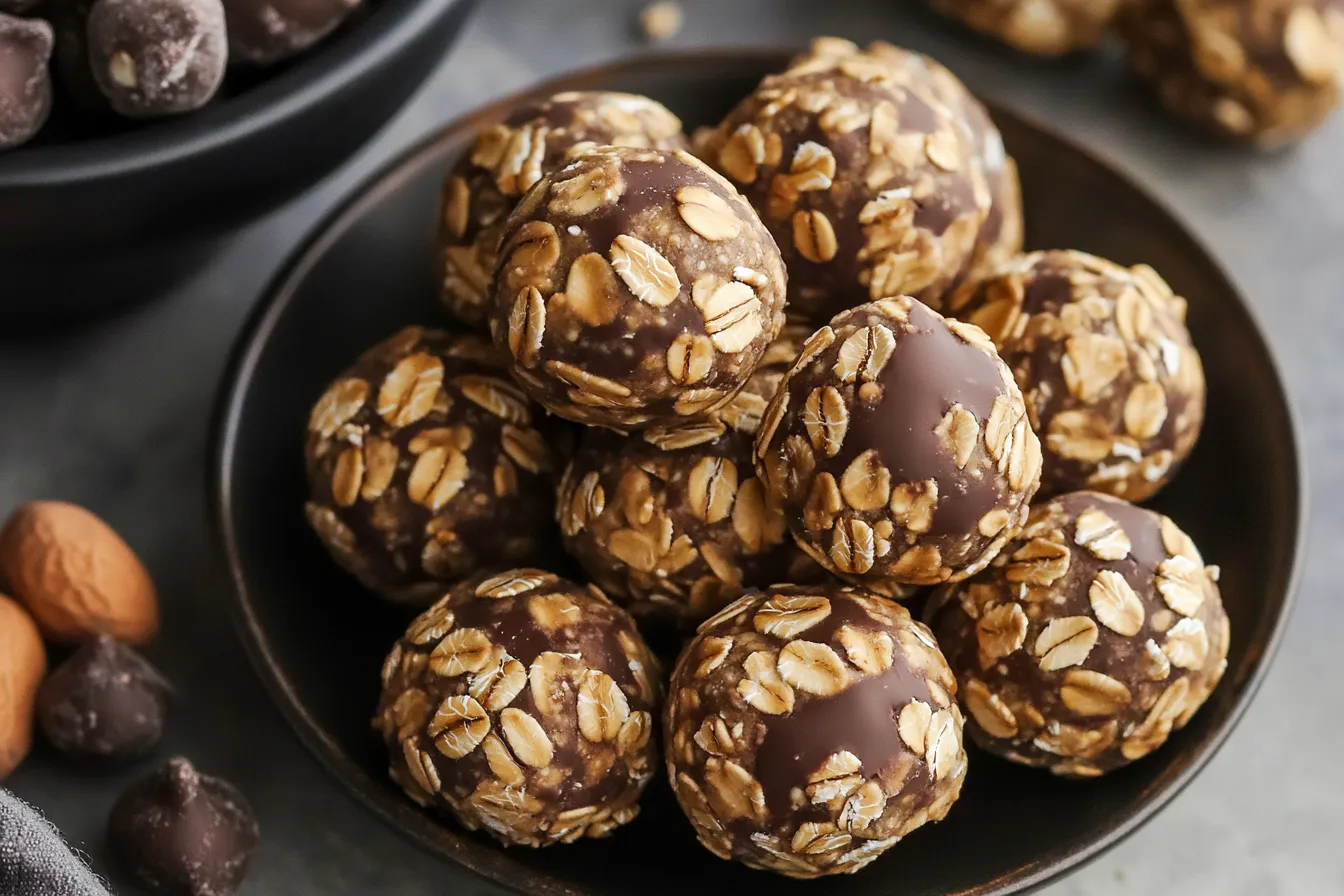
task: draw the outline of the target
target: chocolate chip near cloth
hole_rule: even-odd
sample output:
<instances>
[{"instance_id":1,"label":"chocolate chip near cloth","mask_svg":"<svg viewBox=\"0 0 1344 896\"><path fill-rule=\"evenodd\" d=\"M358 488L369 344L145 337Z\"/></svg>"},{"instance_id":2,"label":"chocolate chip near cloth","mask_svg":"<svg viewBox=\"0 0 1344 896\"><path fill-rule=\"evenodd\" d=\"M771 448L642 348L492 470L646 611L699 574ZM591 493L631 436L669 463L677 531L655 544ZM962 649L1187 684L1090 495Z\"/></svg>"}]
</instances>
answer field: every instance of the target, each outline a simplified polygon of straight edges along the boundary
<instances>
[{"instance_id":1,"label":"chocolate chip near cloth","mask_svg":"<svg viewBox=\"0 0 1344 896\"><path fill-rule=\"evenodd\" d=\"M58 831L33 809L7 790L0 788L0 892L8 896L109 896L108 890L63 841Z\"/></svg>"}]
</instances>

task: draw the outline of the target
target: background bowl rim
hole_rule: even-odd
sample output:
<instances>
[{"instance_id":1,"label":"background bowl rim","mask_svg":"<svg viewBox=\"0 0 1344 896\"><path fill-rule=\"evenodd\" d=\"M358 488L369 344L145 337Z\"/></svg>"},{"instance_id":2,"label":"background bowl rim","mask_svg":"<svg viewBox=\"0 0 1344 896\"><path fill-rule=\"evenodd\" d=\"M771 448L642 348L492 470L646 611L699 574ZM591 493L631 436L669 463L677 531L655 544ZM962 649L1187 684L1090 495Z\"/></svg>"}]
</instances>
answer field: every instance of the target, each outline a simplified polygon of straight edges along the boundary
<instances>
[{"instance_id":1,"label":"background bowl rim","mask_svg":"<svg viewBox=\"0 0 1344 896\"><path fill-rule=\"evenodd\" d=\"M126 132L22 150L8 156L0 154L0 189L43 189L132 175L221 150L261 134L362 78L402 53L425 29L454 6L470 0L381 0L365 19L346 32L327 36L283 71L214 106L183 115L152 122Z\"/></svg>"},{"instance_id":2,"label":"background bowl rim","mask_svg":"<svg viewBox=\"0 0 1344 896\"><path fill-rule=\"evenodd\" d=\"M256 614L239 555L231 493L240 416L261 352L310 269L354 221L440 150L440 146L532 96L586 88L590 80L662 68L674 70L692 61L702 64L747 61L777 64L796 54L800 48L778 47L733 48L728 46L650 51L567 71L475 106L396 156L351 189L344 200L315 223L268 284L236 335L216 394L208 440L207 503L218 556L233 584L232 617L250 663L294 735L323 767L356 800L417 845L508 891L546 896L585 896L585 892L541 871L526 872L537 878L526 885L503 877L465 849L446 849L445 839L455 847L465 846L474 835L439 823L427 832L424 811L385 787L370 787L368 770L350 760L338 742L312 717L272 650L269 639ZM1185 219L1118 163L1040 119L1006 104L980 97L994 116L1011 117L1091 161L1144 200L1185 235L1224 284L1252 329L1283 419L1291 468L1280 472L1292 490L1291 560L1277 582L1283 602L1253 669L1226 719L1170 782L1146 795L1133 814L1094 840L1053 861L1026 864L1011 879L990 881L967 892L965 896L1008 896L1030 892L1080 869L1130 836L1159 813L1199 775L1227 741L1259 691L1278 652L1295 607L1303 566L1307 511L1306 466L1297 414L1259 317L1229 273ZM489 851L502 857L504 851L491 844Z\"/></svg>"}]
</instances>

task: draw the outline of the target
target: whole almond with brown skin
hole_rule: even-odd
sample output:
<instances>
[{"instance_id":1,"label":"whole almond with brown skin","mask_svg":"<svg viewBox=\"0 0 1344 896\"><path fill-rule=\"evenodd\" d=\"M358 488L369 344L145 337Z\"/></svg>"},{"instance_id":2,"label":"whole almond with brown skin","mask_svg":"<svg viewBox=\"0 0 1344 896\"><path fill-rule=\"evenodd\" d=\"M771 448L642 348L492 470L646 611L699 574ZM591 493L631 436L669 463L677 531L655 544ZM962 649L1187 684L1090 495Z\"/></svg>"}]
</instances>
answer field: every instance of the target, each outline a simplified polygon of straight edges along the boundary
<instances>
[{"instance_id":1,"label":"whole almond with brown skin","mask_svg":"<svg viewBox=\"0 0 1344 896\"><path fill-rule=\"evenodd\" d=\"M15 601L0 594L0 780L4 780L22 762L31 747L36 694L46 672L46 656L39 631L30 615Z\"/></svg>"},{"instance_id":2,"label":"whole almond with brown skin","mask_svg":"<svg viewBox=\"0 0 1344 896\"><path fill-rule=\"evenodd\" d=\"M39 501L25 504L16 511L0 534L0 574L17 600L25 606L48 641L76 644L95 634L103 632L134 646L147 645L157 633L159 621L155 588L148 573L129 546L102 519L80 507L63 502Z\"/></svg>"}]
</instances>

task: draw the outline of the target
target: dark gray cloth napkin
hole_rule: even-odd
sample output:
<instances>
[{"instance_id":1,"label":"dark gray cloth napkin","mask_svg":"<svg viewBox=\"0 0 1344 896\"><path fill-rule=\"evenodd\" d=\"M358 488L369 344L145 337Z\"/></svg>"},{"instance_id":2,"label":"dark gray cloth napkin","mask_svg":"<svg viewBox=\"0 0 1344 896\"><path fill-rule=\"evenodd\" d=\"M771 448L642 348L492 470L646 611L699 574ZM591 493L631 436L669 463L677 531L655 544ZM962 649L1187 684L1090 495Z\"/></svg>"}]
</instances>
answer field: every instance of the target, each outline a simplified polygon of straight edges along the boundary
<instances>
[{"instance_id":1,"label":"dark gray cloth napkin","mask_svg":"<svg viewBox=\"0 0 1344 896\"><path fill-rule=\"evenodd\" d=\"M64 842L56 829L33 809L5 789L0 787L0 896L110 896L109 891Z\"/></svg>"}]
</instances>

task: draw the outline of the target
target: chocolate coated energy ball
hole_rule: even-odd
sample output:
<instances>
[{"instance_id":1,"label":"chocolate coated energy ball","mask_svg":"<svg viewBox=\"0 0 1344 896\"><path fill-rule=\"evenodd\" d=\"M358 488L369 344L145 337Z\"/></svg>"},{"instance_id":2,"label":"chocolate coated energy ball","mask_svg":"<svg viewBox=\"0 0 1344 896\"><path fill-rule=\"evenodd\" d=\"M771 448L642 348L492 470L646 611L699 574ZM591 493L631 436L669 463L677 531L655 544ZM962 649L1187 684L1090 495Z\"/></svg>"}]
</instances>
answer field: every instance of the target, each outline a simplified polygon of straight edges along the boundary
<instances>
[{"instance_id":1,"label":"chocolate coated energy ball","mask_svg":"<svg viewBox=\"0 0 1344 896\"><path fill-rule=\"evenodd\" d=\"M595 582L639 617L692 625L713 614L746 587L816 580L822 570L791 541L782 513L767 504L765 488L753 473L751 437L714 419L689 427L649 430L626 437L599 430L588 430L560 488L557 506L566 546Z\"/></svg>"},{"instance_id":2,"label":"chocolate coated energy ball","mask_svg":"<svg viewBox=\"0 0 1344 896\"><path fill-rule=\"evenodd\" d=\"M86 35L93 78L114 110L129 118L152 118L192 111L205 105L214 95L223 79L228 57L224 9L219 0L96 0L89 12Z\"/></svg>"},{"instance_id":3,"label":"chocolate coated energy ball","mask_svg":"<svg viewBox=\"0 0 1344 896\"><path fill-rule=\"evenodd\" d=\"M985 567L1024 519L1039 482L1040 449L1027 421L1021 394L987 337L975 326L944 318L908 296L863 305L839 315L812 337L769 407L756 440L757 469L771 494L783 507L799 544L829 570L895 594L889 584L925 585L964 578Z\"/></svg>"},{"instance_id":4,"label":"chocolate coated energy ball","mask_svg":"<svg viewBox=\"0 0 1344 896\"><path fill-rule=\"evenodd\" d=\"M307 518L336 560L366 586L393 600L424 604L443 592L443 586L477 571L548 559L558 552L552 512L553 483L559 472L542 412L508 381L495 349L480 338L409 327L371 349L330 385L311 411L306 456L311 499L306 506Z\"/></svg>"},{"instance_id":5,"label":"chocolate coated energy ball","mask_svg":"<svg viewBox=\"0 0 1344 896\"><path fill-rule=\"evenodd\" d=\"M233 896L241 885L259 841L259 829L248 802L237 789L222 779L201 774L185 759L178 756L127 789L114 805L108 823L108 845L128 873L148 892L160 896Z\"/></svg>"},{"instance_id":6,"label":"chocolate coated energy ball","mask_svg":"<svg viewBox=\"0 0 1344 896\"><path fill-rule=\"evenodd\" d=\"M594 149L534 185L505 224L489 322L496 345L511 357L513 373L536 400L562 417L619 431L689 422L728 402L747 380L782 325L786 280L778 249L755 213L730 184L687 153L619 147Z\"/></svg>"},{"instance_id":7,"label":"chocolate coated energy ball","mask_svg":"<svg viewBox=\"0 0 1344 896\"><path fill-rule=\"evenodd\" d=\"M439 242L443 268L443 301L459 320L473 326L485 327L486 300L498 255L498 243L506 218L524 192L541 179L598 144L674 150L686 147L680 120L661 104L642 96L606 91L569 91L518 108L504 121L480 132L470 153L455 165L444 181L440 211Z\"/></svg>"},{"instance_id":8,"label":"chocolate coated energy ball","mask_svg":"<svg viewBox=\"0 0 1344 896\"><path fill-rule=\"evenodd\" d=\"M990 195L991 204L963 274L974 278L982 270L1020 253L1023 239L1023 216L1020 184L1015 161L1006 152L1001 135L985 108L956 76L940 64L930 60L925 63L928 87L936 98L957 115L958 125L966 130L981 164ZM908 64L910 53L887 42L875 41L863 50L848 40L822 36L814 40L806 52L791 62L789 71L797 73L834 67L846 58L863 57L879 61L887 60L897 72Z\"/></svg>"},{"instance_id":9,"label":"chocolate coated energy ball","mask_svg":"<svg viewBox=\"0 0 1344 896\"><path fill-rule=\"evenodd\" d=\"M0 150L16 147L34 137L47 120L51 105L51 83L48 66L53 46L53 30L45 21L23 19L0 13Z\"/></svg>"},{"instance_id":10,"label":"chocolate coated energy ball","mask_svg":"<svg viewBox=\"0 0 1344 896\"><path fill-rule=\"evenodd\" d=\"M38 693L37 718L49 742L63 754L78 759L119 761L141 757L151 751L162 738L172 691L166 679L139 653L104 633L87 642L47 677Z\"/></svg>"},{"instance_id":11,"label":"chocolate coated energy ball","mask_svg":"<svg viewBox=\"0 0 1344 896\"><path fill-rule=\"evenodd\" d=\"M1152 86L1160 102L1172 113L1217 133L1267 145L1283 144L1306 135L1328 115L1338 102L1340 73L1344 65L1344 0L1136 0L1122 6L1120 22L1132 67Z\"/></svg>"},{"instance_id":12,"label":"chocolate coated energy ball","mask_svg":"<svg viewBox=\"0 0 1344 896\"><path fill-rule=\"evenodd\" d=\"M909 833L929 821L941 820L959 795L967 764L961 741L962 717L953 699L957 685L930 632L902 607L856 589L779 585L738 600L704 624L682 654L671 680L665 722L668 777L703 846L722 858L800 878L857 871Z\"/></svg>"},{"instance_id":13,"label":"chocolate coated energy ball","mask_svg":"<svg viewBox=\"0 0 1344 896\"><path fill-rule=\"evenodd\" d=\"M1049 251L1020 256L995 269L986 279L961 289L948 300L948 312L981 327L993 339L1024 393L1029 417L1043 444L1042 492L1049 494L1090 487L1138 502L1152 496L1168 481L1196 443L1204 416L1205 386L1201 363L1184 323L1186 303L1146 264L1126 269L1105 260L1077 251Z\"/></svg>"},{"instance_id":14,"label":"chocolate coated energy ball","mask_svg":"<svg viewBox=\"0 0 1344 896\"><path fill-rule=\"evenodd\" d=\"M224 0L228 29L229 56L232 61L259 64L273 63L292 56L306 49L328 34L359 4L360 0Z\"/></svg>"},{"instance_id":15,"label":"chocolate coated energy ball","mask_svg":"<svg viewBox=\"0 0 1344 896\"><path fill-rule=\"evenodd\" d=\"M1216 587L1217 568L1206 567L1192 541L1168 518L1096 492L1075 492L1035 507L1025 529L982 574L936 595L935 632L955 671L972 738L984 749L1014 761L1074 777L1093 777L1153 752L1199 709L1224 673L1230 628Z\"/></svg>"},{"instance_id":16,"label":"chocolate coated energy ball","mask_svg":"<svg viewBox=\"0 0 1344 896\"><path fill-rule=\"evenodd\" d=\"M800 60L797 69L766 78L698 147L701 154L734 182L754 205L779 244L789 271L792 310L818 323L859 302L908 293L935 304L969 261L992 200L980 151L957 110L941 99L933 82L937 62L892 47L881 53L842 53L834 41Z\"/></svg>"},{"instance_id":17,"label":"chocolate coated energy ball","mask_svg":"<svg viewBox=\"0 0 1344 896\"><path fill-rule=\"evenodd\" d=\"M934 6L979 32L1023 52L1046 56L1056 56L1092 48L1108 30L1123 0L932 0Z\"/></svg>"},{"instance_id":18,"label":"chocolate coated energy ball","mask_svg":"<svg viewBox=\"0 0 1344 896\"><path fill-rule=\"evenodd\" d=\"M471 830L483 827L506 844L539 846L605 835L637 816L639 796L652 775L656 758L655 711L660 695L659 670L630 617L591 586L583 587L538 570L522 569L461 584L413 622L388 656L382 673L383 691L375 724L387 742L391 777L419 804L449 811Z\"/></svg>"}]
</instances>

